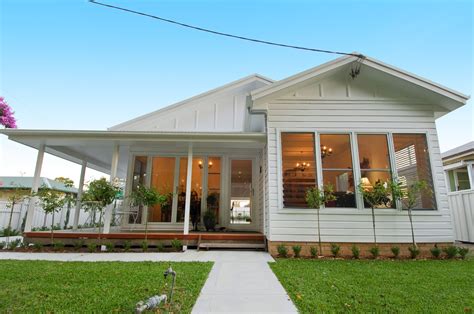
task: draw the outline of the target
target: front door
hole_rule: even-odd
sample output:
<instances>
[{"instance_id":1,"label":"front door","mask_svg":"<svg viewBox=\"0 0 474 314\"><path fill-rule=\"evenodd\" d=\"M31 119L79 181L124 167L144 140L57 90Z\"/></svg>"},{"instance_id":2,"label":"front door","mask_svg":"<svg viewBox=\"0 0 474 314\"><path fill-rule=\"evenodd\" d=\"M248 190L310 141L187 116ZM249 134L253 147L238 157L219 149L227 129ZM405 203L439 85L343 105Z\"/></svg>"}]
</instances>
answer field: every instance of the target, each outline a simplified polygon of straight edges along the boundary
<instances>
[{"instance_id":1,"label":"front door","mask_svg":"<svg viewBox=\"0 0 474 314\"><path fill-rule=\"evenodd\" d=\"M254 195L253 170L253 159L230 159L230 199L229 228L236 230L248 230L254 228L255 224L255 217L253 199Z\"/></svg>"}]
</instances>

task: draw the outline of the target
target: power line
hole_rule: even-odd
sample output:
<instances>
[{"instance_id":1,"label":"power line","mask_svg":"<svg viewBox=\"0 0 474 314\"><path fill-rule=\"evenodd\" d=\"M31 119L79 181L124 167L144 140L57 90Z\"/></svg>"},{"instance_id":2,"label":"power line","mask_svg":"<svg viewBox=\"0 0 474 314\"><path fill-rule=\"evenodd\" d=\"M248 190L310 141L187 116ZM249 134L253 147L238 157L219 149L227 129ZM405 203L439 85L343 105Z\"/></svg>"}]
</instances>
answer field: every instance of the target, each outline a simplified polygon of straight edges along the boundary
<instances>
[{"instance_id":1,"label":"power line","mask_svg":"<svg viewBox=\"0 0 474 314\"><path fill-rule=\"evenodd\" d=\"M213 30L191 25L173 20L168 19L154 15L146 13L104 3L98 2L94 0L89 0L91 3L118 10L126 12L151 18L165 22L196 30L213 34L228 37L252 42L269 45L295 49L315 52L332 54L354 56L363 59L365 58L362 54L350 53L328 50L312 48L279 43L263 40L241 36L221 32Z\"/></svg>"}]
</instances>

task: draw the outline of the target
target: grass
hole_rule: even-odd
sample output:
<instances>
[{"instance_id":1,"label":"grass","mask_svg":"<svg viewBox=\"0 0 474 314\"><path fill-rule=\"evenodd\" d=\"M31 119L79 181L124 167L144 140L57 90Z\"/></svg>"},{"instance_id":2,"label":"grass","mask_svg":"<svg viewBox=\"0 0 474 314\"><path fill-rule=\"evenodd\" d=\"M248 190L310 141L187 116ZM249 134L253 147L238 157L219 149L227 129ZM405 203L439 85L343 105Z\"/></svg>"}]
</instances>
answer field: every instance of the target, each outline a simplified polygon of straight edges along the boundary
<instances>
[{"instance_id":1,"label":"grass","mask_svg":"<svg viewBox=\"0 0 474 314\"><path fill-rule=\"evenodd\" d=\"M411 261L329 260L304 260L280 259L275 263L269 263L272 269L301 313L332 312L392 312L415 313L472 313L474 306L474 259L468 260L421 260Z\"/></svg>"},{"instance_id":2,"label":"grass","mask_svg":"<svg viewBox=\"0 0 474 314\"><path fill-rule=\"evenodd\" d=\"M106 312L129 313L133 312L137 302L153 295L167 293L171 278L165 282L163 274L170 264L166 262L65 262L0 260L0 313L21 313L25 312L44 313L79 313ZM212 263L186 262L171 263L172 268L177 272L175 292L170 310L176 313L190 313L212 267Z\"/></svg>"}]
</instances>

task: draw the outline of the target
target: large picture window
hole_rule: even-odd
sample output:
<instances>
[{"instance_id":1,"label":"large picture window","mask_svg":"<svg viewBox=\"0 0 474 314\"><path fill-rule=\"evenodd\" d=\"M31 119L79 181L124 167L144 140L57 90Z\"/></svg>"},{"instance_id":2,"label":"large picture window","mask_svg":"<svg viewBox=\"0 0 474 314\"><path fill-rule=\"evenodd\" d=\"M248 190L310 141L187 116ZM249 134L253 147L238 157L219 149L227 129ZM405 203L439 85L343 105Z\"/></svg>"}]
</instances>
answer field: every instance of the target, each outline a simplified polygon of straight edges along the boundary
<instances>
[{"instance_id":1,"label":"large picture window","mask_svg":"<svg viewBox=\"0 0 474 314\"><path fill-rule=\"evenodd\" d=\"M314 148L314 133L281 133L282 159L283 193L283 199L284 207L307 207L305 200L305 194L308 189L316 185L315 149Z\"/></svg>"},{"instance_id":2,"label":"large picture window","mask_svg":"<svg viewBox=\"0 0 474 314\"><path fill-rule=\"evenodd\" d=\"M333 187L336 200L329 202L324 205L327 207L356 207L355 191L351 148L350 135L346 134L320 134L320 146L322 166L322 176L324 185L330 185Z\"/></svg>"},{"instance_id":3,"label":"large picture window","mask_svg":"<svg viewBox=\"0 0 474 314\"><path fill-rule=\"evenodd\" d=\"M420 196L418 197L415 209L435 209L436 205L430 164L428 148L426 137L424 134L393 134L393 140L395 151L395 157L398 179L402 184L402 188L406 188L417 181L422 181L426 182L428 188L422 192Z\"/></svg>"}]
</instances>

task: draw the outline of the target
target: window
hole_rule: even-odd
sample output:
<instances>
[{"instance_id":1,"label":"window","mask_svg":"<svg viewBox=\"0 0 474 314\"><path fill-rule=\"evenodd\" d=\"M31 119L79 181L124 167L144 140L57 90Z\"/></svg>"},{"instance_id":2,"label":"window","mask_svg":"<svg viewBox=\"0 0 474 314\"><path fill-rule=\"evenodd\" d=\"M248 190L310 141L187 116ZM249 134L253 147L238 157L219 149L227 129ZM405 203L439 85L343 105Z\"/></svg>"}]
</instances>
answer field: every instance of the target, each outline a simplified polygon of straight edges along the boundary
<instances>
[{"instance_id":1,"label":"window","mask_svg":"<svg viewBox=\"0 0 474 314\"><path fill-rule=\"evenodd\" d=\"M325 185L329 184L333 186L335 192L336 200L326 203L325 207L356 207L356 203L354 181L350 135L346 134L320 134L320 144L322 167L323 184Z\"/></svg>"},{"instance_id":2,"label":"window","mask_svg":"<svg viewBox=\"0 0 474 314\"><path fill-rule=\"evenodd\" d=\"M200 217L201 207L203 167L203 158L195 157L192 161L191 191L190 216L191 221L194 221L195 217ZM178 194L177 211L177 222L184 222L185 208L186 191L187 171L187 167L188 157L181 157L179 167L179 182L177 190Z\"/></svg>"},{"instance_id":3,"label":"window","mask_svg":"<svg viewBox=\"0 0 474 314\"><path fill-rule=\"evenodd\" d=\"M307 207L305 200L305 194L308 189L316 185L316 172L315 161L314 138L314 133L281 133L282 157L283 196L284 207Z\"/></svg>"},{"instance_id":4,"label":"window","mask_svg":"<svg viewBox=\"0 0 474 314\"><path fill-rule=\"evenodd\" d=\"M391 174L390 161L387 136L383 134L359 134L357 136L361 177L361 184L369 188L378 182L384 183L391 180ZM386 205L381 207L393 207L396 205L388 199ZM367 209L368 204L364 204Z\"/></svg>"},{"instance_id":5,"label":"window","mask_svg":"<svg viewBox=\"0 0 474 314\"><path fill-rule=\"evenodd\" d=\"M165 204L161 205L158 204L149 208L148 213L148 222L171 222L172 216L173 190L174 183L175 157L154 157L152 160L151 187L155 188L159 193L167 196L168 200Z\"/></svg>"},{"instance_id":6,"label":"window","mask_svg":"<svg viewBox=\"0 0 474 314\"><path fill-rule=\"evenodd\" d=\"M395 151L395 160L396 168L399 180L402 184L402 188L406 188L417 181L425 181L428 187L428 189L422 192L417 201L415 208L418 209L435 209L436 205L429 156L426 136L423 134L393 134L393 139Z\"/></svg>"},{"instance_id":7,"label":"window","mask_svg":"<svg viewBox=\"0 0 474 314\"><path fill-rule=\"evenodd\" d=\"M466 190L472 189L471 188L469 180L469 176L467 167L456 169L448 171L448 173L450 186L450 191L452 192Z\"/></svg>"},{"instance_id":8,"label":"window","mask_svg":"<svg viewBox=\"0 0 474 314\"><path fill-rule=\"evenodd\" d=\"M147 156L136 156L134 161L133 168L132 183L131 188L134 192L138 187L138 186L146 184ZM143 207L140 205L138 215L135 217L134 215L130 215L128 219L130 223L141 223L141 218Z\"/></svg>"},{"instance_id":9,"label":"window","mask_svg":"<svg viewBox=\"0 0 474 314\"><path fill-rule=\"evenodd\" d=\"M217 221L219 221L220 193L221 193L220 189L221 177L221 161L220 157L208 157L208 182L206 204L207 202L207 209L213 210L216 213Z\"/></svg>"}]
</instances>

